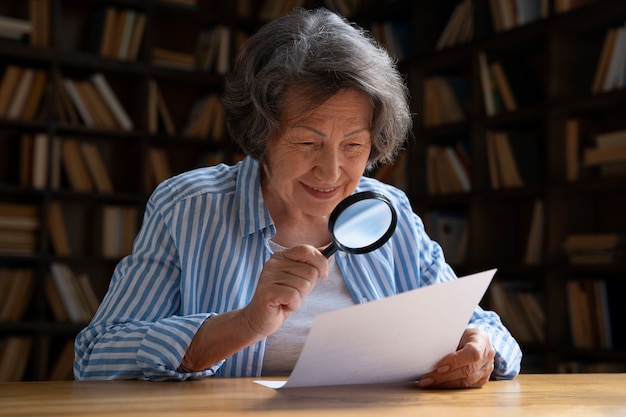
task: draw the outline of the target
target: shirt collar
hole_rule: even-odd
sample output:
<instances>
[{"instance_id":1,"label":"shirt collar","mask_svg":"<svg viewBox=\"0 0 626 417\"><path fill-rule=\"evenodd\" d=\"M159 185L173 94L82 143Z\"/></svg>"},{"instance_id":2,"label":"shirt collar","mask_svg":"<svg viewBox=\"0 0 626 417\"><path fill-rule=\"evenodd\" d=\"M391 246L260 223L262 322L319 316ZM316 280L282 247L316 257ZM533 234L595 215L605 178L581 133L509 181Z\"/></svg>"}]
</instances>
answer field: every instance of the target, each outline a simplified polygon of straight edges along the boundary
<instances>
[{"instance_id":1,"label":"shirt collar","mask_svg":"<svg viewBox=\"0 0 626 417\"><path fill-rule=\"evenodd\" d=\"M239 173L237 177L236 193L237 203L239 210L239 219L243 237L245 236L268 228L270 234L269 238L275 234L275 230L274 223L271 217L264 200L261 187L261 175L259 162L248 156L240 162Z\"/></svg>"}]
</instances>

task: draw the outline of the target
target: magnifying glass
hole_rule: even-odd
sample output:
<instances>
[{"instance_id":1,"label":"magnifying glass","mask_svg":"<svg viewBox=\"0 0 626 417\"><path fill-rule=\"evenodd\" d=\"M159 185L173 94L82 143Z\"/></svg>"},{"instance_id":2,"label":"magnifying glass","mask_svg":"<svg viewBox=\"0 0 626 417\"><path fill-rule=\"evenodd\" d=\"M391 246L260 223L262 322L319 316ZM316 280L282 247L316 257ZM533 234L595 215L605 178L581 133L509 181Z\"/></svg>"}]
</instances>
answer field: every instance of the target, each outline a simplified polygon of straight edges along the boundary
<instances>
[{"instance_id":1,"label":"magnifying glass","mask_svg":"<svg viewBox=\"0 0 626 417\"><path fill-rule=\"evenodd\" d=\"M372 191L365 191L351 195L340 202L331 213L328 225L332 243L321 252L328 258L339 249L348 253L361 254L372 251L382 246L391 236L396 228L397 220L397 215L395 210L388 198L382 194Z\"/></svg>"}]
</instances>

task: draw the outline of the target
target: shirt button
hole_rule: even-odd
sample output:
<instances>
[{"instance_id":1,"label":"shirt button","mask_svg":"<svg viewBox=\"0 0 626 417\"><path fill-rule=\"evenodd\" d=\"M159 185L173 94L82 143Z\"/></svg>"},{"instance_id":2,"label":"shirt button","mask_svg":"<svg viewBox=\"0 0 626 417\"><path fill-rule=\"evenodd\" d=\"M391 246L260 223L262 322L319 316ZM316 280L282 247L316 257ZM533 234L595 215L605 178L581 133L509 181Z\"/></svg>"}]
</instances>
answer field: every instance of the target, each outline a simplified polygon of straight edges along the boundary
<instances>
[{"instance_id":1,"label":"shirt button","mask_svg":"<svg viewBox=\"0 0 626 417\"><path fill-rule=\"evenodd\" d=\"M339 251L339 257L344 258L346 257L346 253L342 251Z\"/></svg>"},{"instance_id":2,"label":"shirt button","mask_svg":"<svg viewBox=\"0 0 626 417\"><path fill-rule=\"evenodd\" d=\"M361 298L360 301L361 304L364 304L368 302L368 299L366 298Z\"/></svg>"}]
</instances>

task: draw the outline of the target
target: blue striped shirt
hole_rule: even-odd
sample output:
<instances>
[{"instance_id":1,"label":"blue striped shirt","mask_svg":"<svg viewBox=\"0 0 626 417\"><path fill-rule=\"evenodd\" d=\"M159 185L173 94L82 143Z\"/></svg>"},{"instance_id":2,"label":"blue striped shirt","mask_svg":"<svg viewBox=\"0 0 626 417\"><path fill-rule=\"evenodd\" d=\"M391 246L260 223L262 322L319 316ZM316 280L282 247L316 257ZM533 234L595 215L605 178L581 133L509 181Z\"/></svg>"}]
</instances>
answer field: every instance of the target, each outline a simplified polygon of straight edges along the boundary
<instances>
[{"instance_id":1,"label":"blue striped shirt","mask_svg":"<svg viewBox=\"0 0 626 417\"><path fill-rule=\"evenodd\" d=\"M236 165L201 168L168 179L157 187L147 203L142 226L135 240L132 254L120 261L113 274L109 289L91 323L76 336L74 373L77 380L100 379L189 379L215 375L228 377L261 375L265 340L248 347L210 368L199 372L182 372L179 367L192 338L205 320L213 315L244 307L252 298L260 272L272 253L268 243L275 233L275 227L263 199L260 184L260 170L257 161L247 158ZM421 219L414 213L403 191L364 176L356 191L372 190L381 192L388 196L398 211L397 229L390 240L378 250L360 255L337 253L337 262L354 302L361 303L379 299L422 286L456 279L454 272L445 261L441 248L426 235ZM468 325L486 330L496 351L494 377L513 378L520 370L521 352L519 346L495 313L477 307Z\"/></svg>"}]
</instances>

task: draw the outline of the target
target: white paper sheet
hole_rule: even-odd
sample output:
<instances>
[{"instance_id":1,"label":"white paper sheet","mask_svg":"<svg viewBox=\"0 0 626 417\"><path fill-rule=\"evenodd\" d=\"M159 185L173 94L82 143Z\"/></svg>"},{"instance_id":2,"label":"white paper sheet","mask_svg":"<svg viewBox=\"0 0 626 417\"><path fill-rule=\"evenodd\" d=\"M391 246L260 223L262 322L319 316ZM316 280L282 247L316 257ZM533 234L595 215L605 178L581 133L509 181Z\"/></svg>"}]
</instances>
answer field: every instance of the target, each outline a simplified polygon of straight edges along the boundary
<instances>
[{"instance_id":1,"label":"white paper sheet","mask_svg":"<svg viewBox=\"0 0 626 417\"><path fill-rule=\"evenodd\" d=\"M417 380L424 374L434 369L436 364L447 354L455 351L461 336L472 314L488 287L497 270L493 269L448 282L424 287L380 300L320 314L315 318L304 347L288 381L273 381L259 380L254 382L273 388L395 382Z\"/></svg>"}]
</instances>

